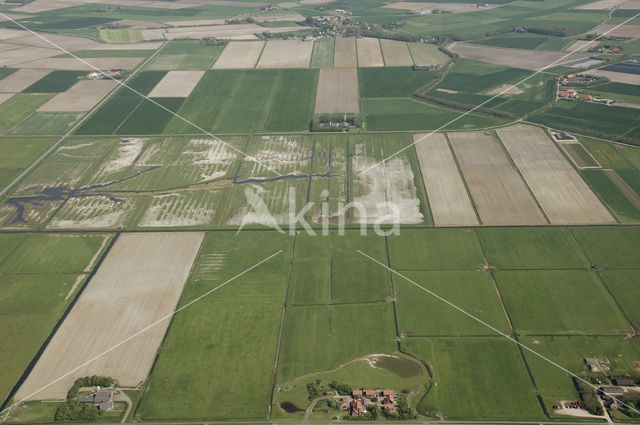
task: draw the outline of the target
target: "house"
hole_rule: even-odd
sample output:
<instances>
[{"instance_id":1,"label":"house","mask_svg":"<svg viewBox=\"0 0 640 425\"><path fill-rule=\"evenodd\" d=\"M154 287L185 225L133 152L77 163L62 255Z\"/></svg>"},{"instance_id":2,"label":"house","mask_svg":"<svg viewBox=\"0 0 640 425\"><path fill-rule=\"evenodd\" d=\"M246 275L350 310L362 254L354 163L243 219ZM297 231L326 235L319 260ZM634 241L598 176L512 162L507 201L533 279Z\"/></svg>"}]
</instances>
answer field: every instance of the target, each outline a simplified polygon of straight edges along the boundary
<instances>
[{"instance_id":1,"label":"house","mask_svg":"<svg viewBox=\"0 0 640 425\"><path fill-rule=\"evenodd\" d=\"M377 396L377 392L374 390L365 390L364 393L365 396L368 397L373 397Z\"/></svg>"},{"instance_id":2,"label":"house","mask_svg":"<svg viewBox=\"0 0 640 425\"><path fill-rule=\"evenodd\" d=\"M635 384L635 380L631 378L627 377L618 377L614 379L614 383L618 386L634 386Z\"/></svg>"},{"instance_id":3,"label":"house","mask_svg":"<svg viewBox=\"0 0 640 425\"><path fill-rule=\"evenodd\" d=\"M352 396L355 397L362 397L363 394L362 390L353 390L352 392Z\"/></svg>"},{"instance_id":4,"label":"house","mask_svg":"<svg viewBox=\"0 0 640 425\"><path fill-rule=\"evenodd\" d=\"M573 136L565 132L555 132L557 133L552 133L554 134L554 138L559 141L573 141L578 140Z\"/></svg>"},{"instance_id":5,"label":"house","mask_svg":"<svg viewBox=\"0 0 640 425\"><path fill-rule=\"evenodd\" d=\"M396 408L395 404L388 403L384 404L383 403L382 409L388 412L392 412L396 410Z\"/></svg>"},{"instance_id":6,"label":"house","mask_svg":"<svg viewBox=\"0 0 640 425\"><path fill-rule=\"evenodd\" d=\"M393 390L384 390L383 389L382 394L385 398L388 404L389 403L395 404L395 395Z\"/></svg>"},{"instance_id":7,"label":"house","mask_svg":"<svg viewBox=\"0 0 640 425\"><path fill-rule=\"evenodd\" d=\"M351 415L354 416L359 416L365 413L366 411L361 401L359 400L354 400L356 399L352 400L350 405L351 407Z\"/></svg>"},{"instance_id":8,"label":"house","mask_svg":"<svg viewBox=\"0 0 640 425\"><path fill-rule=\"evenodd\" d=\"M109 411L113 409L114 405L114 395L115 389L111 388L103 388L97 387L95 393L88 395L79 395L77 400L81 403L91 403L98 408L103 411Z\"/></svg>"},{"instance_id":9,"label":"house","mask_svg":"<svg viewBox=\"0 0 640 425\"><path fill-rule=\"evenodd\" d=\"M623 396L625 392L623 388L619 387L615 386L617 387L600 387L598 390L598 394L601 395L605 400L609 397L619 397Z\"/></svg>"}]
</instances>

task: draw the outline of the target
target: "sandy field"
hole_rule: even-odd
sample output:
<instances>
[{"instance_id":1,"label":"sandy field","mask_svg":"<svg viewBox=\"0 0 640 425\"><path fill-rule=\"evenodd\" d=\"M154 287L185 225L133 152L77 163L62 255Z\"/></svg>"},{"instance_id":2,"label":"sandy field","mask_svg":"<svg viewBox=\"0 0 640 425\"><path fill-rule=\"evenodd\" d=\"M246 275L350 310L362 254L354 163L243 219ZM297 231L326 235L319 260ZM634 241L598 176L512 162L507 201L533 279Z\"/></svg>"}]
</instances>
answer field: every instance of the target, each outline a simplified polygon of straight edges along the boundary
<instances>
[{"instance_id":1,"label":"sandy field","mask_svg":"<svg viewBox=\"0 0 640 425\"><path fill-rule=\"evenodd\" d=\"M309 68L313 47L313 43L309 42L304 42L300 40L271 40L267 42L256 68Z\"/></svg>"},{"instance_id":2,"label":"sandy field","mask_svg":"<svg viewBox=\"0 0 640 425\"><path fill-rule=\"evenodd\" d=\"M330 3L336 0L300 0L301 5L302 4L311 5L317 5Z\"/></svg>"},{"instance_id":3,"label":"sandy field","mask_svg":"<svg viewBox=\"0 0 640 425\"><path fill-rule=\"evenodd\" d=\"M361 38L357 40L357 50L358 66L363 67L375 67L384 66L384 59L383 61L379 40L374 38Z\"/></svg>"},{"instance_id":4,"label":"sandy field","mask_svg":"<svg viewBox=\"0 0 640 425\"><path fill-rule=\"evenodd\" d=\"M171 21L165 21L164 24L174 27L190 27L197 26L220 25L224 25L227 20L223 18L221 19L211 19L193 20Z\"/></svg>"},{"instance_id":5,"label":"sandy field","mask_svg":"<svg viewBox=\"0 0 640 425\"><path fill-rule=\"evenodd\" d=\"M496 139L492 135L479 132L454 132L448 133L451 144L483 225L541 225L547 222L526 185L511 163Z\"/></svg>"},{"instance_id":6,"label":"sandy field","mask_svg":"<svg viewBox=\"0 0 640 425\"><path fill-rule=\"evenodd\" d=\"M412 66L414 63L406 43L404 42L393 40L380 40L380 42L386 66Z\"/></svg>"},{"instance_id":7,"label":"sandy field","mask_svg":"<svg viewBox=\"0 0 640 425\"><path fill-rule=\"evenodd\" d=\"M49 58L60 54L60 50L36 47L25 47L27 46L2 52L0 56L0 66L10 66L26 62L43 59L44 58ZM20 65L15 67L21 67Z\"/></svg>"},{"instance_id":8,"label":"sandy field","mask_svg":"<svg viewBox=\"0 0 640 425\"><path fill-rule=\"evenodd\" d=\"M290 21L295 21L293 22L302 21L306 20L303 15L295 13L288 14L274 15L263 16L265 15L260 16L256 16L252 17L255 21L260 22L271 22Z\"/></svg>"},{"instance_id":9,"label":"sandy field","mask_svg":"<svg viewBox=\"0 0 640 425\"><path fill-rule=\"evenodd\" d=\"M596 40L596 42L590 42L590 40L577 40L564 49L566 51L572 51L581 52L586 51L593 47L597 46L599 44Z\"/></svg>"},{"instance_id":10,"label":"sandy field","mask_svg":"<svg viewBox=\"0 0 640 425\"><path fill-rule=\"evenodd\" d=\"M576 7L576 9L598 10L607 9L611 9L625 2L625 0L599 0L593 2Z\"/></svg>"},{"instance_id":11,"label":"sandy field","mask_svg":"<svg viewBox=\"0 0 640 425\"><path fill-rule=\"evenodd\" d=\"M614 219L544 131L538 127L523 125L516 125L499 129L497 133L552 224L590 224L615 223Z\"/></svg>"},{"instance_id":12,"label":"sandy field","mask_svg":"<svg viewBox=\"0 0 640 425\"><path fill-rule=\"evenodd\" d=\"M20 92L42 78L50 72L49 70L25 69L20 69L15 72L4 79L0 80L0 92L16 93Z\"/></svg>"},{"instance_id":13,"label":"sandy field","mask_svg":"<svg viewBox=\"0 0 640 425\"><path fill-rule=\"evenodd\" d=\"M357 67L357 57L356 42L354 38L348 38L336 37L335 41L334 60L334 68L346 68Z\"/></svg>"},{"instance_id":14,"label":"sandy field","mask_svg":"<svg viewBox=\"0 0 640 425\"><path fill-rule=\"evenodd\" d=\"M32 371L16 394L16 399L23 399L54 380L99 355L174 311L204 236L200 232L174 233L128 234L120 236L69 314L56 333ZM80 377L95 375L109 376L117 379L121 385L136 385L146 379L170 320L164 320L150 329L36 394L31 399L63 399L75 380Z\"/></svg>"},{"instance_id":15,"label":"sandy field","mask_svg":"<svg viewBox=\"0 0 640 425\"><path fill-rule=\"evenodd\" d=\"M127 57L123 58L83 58L90 66L75 58L50 58L34 60L18 64L19 67L24 68L50 69L67 70L79 70L94 71L94 67L102 70L119 69L130 70L135 68L145 59L141 57ZM61 52L56 51L56 55Z\"/></svg>"},{"instance_id":16,"label":"sandy field","mask_svg":"<svg viewBox=\"0 0 640 425\"><path fill-rule=\"evenodd\" d=\"M437 10L457 13L466 12L479 11L500 6L495 4L490 4L483 8L476 7L474 3L447 3L425 2L404 2L396 2L383 6L383 8L387 8L405 10Z\"/></svg>"},{"instance_id":17,"label":"sandy field","mask_svg":"<svg viewBox=\"0 0 640 425\"><path fill-rule=\"evenodd\" d=\"M321 68L319 77L316 100L315 113L359 112L358 80L356 68Z\"/></svg>"},{"instance_id":18,"label":"sandy field","mask_svg":"<svg viewBox=\"0 0 640 425\"><path fill-rule=\"evenodd\" d=\"M597 27L590 31L590 33L599 34L603 34L607 33L607 36L615 36L631 38L636 38L640 37L640 25L636 24L626 24L615 29L614 28L618 25L608 24L604 24Z\"/></svg>"},{"instance_id":19,"label":"sandy field","mask_svg":"<svg viewBox=\"0 0 640 425\"><path fill-rule=\"evenodd\" d=\"M32 2L20 7L13 9L15 11L29 13L36 13L65 8L83 5L87 2L83 1L61 0L36 0Z\"/></svg>"},{"instance_id":20,"label":"sandy field","mask_svg":"<svg viewBox=\"0 0 640 425\"><path fill-rule=\"evenodd\" d=\"M532 70L538 70L550 65L567 54L565 52L543 51L538 49L533 55L531 50L493 47L488 46L472 45L464 43L454 43L447 47L453 52L458 54L462 57L490 63ZM576 53L557 62L553 66L559 65L570 62L589 57L589 54L581 53Z\"/></svg>"},{"instance_id":21,"label":"sandy field","mask_svg":"<svg viewBox=\"0 0 640 425\"><path fill-rule=\"evenodd\" d=\"M617 72L609 71L605 71L596 69L587 72L587 74L598 76L603 76L614 82L624 83L631 84L640 84L640 75L634 74L629 74Z\"/></svg>"},{"instance_id":22,"label":"sandy field","mask_svg":"<svg viewBox=\"0 0 640 425\"><path fill-rule=\"evenodd\" d=\"M625 0L620 7L620 9L627 9L636 10L640 9L640 0Z\"/></svg>"},{"instance_id":23,"label":"sandy field","mask_svg":"<svg viewBox=\"0 0 640 425\"><path fill-rule=\"evenodd\" d=\"M4 103L6 101L12 97L13 97L15 93L0 93L0 104Z\"/></svg>"},{"instance_id":24,"label":"sandy field","mask_svg":"<svg viewBox=\"0 0 640 425\"><path fill-rule=\"evenodd\" d=\"M86 49L89 50L156 50L162 46L163 42L140 42L138 43L116 44L99 43L98 46L96 46Z\"/></svg>"},{"instance_id":25,"label":"sandy field","mask_svg":"<svg viewBox=\"0 0 640 425\"><path fill-rule=\"evenodd\" d=\"M69 51L83 50L103 46L103 44L86 38L55 34L44 34L45 40L35 35L27 34L24 36L13 38L8 41L10 43L34 47L40 47L53 49L61 53L58 48L47 41L48 40Z\"/></svg>"},{"instance_id":26,"label":"sandy field","mask_svg":"<svg viewBox=\"0 0 640 425\"><path fill-rule=\"evenodd\" d=\"M147 96L152 97L188 97L206 71L169 71Z\"/></svg>"},{"instance_id":27,"label":"sandy field","mask_svg":"<svg viewBox=\"0 0 640 425\"><path fill-rule=\"evenodd\" d=\"M22 37L31 33L21 30L5 28L0 28L0 40L9 40L13 38Z\"/></svg>"},{"instance_id":28,"label":"sandy field","mask_svg":"<svg viewBox=\"0 0 640 425\"><path fill-rule=\"evenodd\" d=\"M94 106L118 84L114 81L110 80L84 80L77 83L65 92L58 94L38 109L41 112L83 112L88 111Z\"/></svg>"},{"instance_id":29,"label":"sandy field","mask_svg":"<svg viewBox=\"0 0 640 425\"><path fill-rule=\"evenodd\" d=\"M230 42L225 48L212 67L212 69L239 69L254 68L264 46L264 41L256 41L254 42Z\"/></svg>"},{"instance_id":30,"label":"sandy field","mask_svg":"<svg viewBox=\"0 0 640 425\"><path fill-rule=\"evenodd\" d=\"M427 192L428 199L435 226L477 225L478 221L470 199L454 158L444 134L440 133L435 133L415 144L418 159L423 179ZM415 134L414 141L419 140L427 134Z\"/></svg>"},{"instance_id":31,"label":"sandy field","mask_svg":"<svg viewBox=\"0 0 640 425\"><path fill-rule=\"evenodd\" d=\"M159 29L146 29L140 30L141 36L144 41L165 40L165 29L161 28L157 28Z\"/></svg>"},{"instance_id":32,"label":"sandy field","mask_svg":"<svg viewBox=\"0 0 640 425\"><path fill-rule=\"evenodd\" d=\"M390 222L398 222L402 224L415 224L423 222L423 216L420 210L420 204L414 182L414 175L408 160L401 157L395 157L371 169L374 164L378 163L379 159L355 155L352 160L354 185L353 202L361 206L362 210L357 208L351 211L356 222L361 223ZM380 209L379 204L385 202L394 206ZM344 211L340 211L338 215L344 215Z\"/></svg>"}]
</instances>

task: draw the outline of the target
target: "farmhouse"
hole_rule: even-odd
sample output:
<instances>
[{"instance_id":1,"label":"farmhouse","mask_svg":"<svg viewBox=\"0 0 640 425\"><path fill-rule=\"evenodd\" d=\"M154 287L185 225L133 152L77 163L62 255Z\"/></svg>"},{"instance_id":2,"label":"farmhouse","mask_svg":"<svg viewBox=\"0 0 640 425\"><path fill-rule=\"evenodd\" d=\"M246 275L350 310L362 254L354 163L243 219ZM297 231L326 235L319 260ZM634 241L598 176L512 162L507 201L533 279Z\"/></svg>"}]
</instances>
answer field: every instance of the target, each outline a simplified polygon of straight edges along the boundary
<instances>
[{"instance_id":1,"label":"farmhouse","mask_svg":"<svg viewBox=\"0 0 640 425\"><path fill-rule=\"evenodd\" d=\"M618 377L614 379L614 383L618 386L634 386L635 384L635 380L631 378L627 377Z\"/></svg>"},{"instance_id":2,"label":"farmhouse","mask_svg":"<svg viewBox=\"0 0 640 425\"><path fill-rule=\"evenodd\" d=\"M92 394L86 395L79 395L77 400L81 403L91 403L98 408L103 411L109 411L113 409L114 405L114 395L115 389L111 388L103 388L97 387L96 392Z\"/></svg>"},{"instance_id":3,"label":"farmhouse","mask_svg":"<svg viewBox=\"0 0 640 425\"><path fill-rule=\"evenodd\" d=\"M351 411L351 415L354 416L358 416L362 415L367 412L361 400L352 399L351 404L350 403Z\"/></svg>"}]
</instances>

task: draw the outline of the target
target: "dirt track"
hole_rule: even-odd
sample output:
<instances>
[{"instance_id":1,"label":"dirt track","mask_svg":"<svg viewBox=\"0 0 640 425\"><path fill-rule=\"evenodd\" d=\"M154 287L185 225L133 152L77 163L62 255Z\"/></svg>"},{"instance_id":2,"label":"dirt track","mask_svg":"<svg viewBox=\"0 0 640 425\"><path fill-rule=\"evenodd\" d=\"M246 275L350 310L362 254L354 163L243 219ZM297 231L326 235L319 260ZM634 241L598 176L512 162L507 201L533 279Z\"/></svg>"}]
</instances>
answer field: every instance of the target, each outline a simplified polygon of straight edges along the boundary
<instances>
[{"instance_id":1,"label":"dirt track","mask_svg":"<svg viewBox=\"0 0 640 425\"><path fill-rule=\"evenodd\" d=\"M358 81L356 68L321 68L320 73L317 91L315 113L359 112Z\"/></svg>"},{"instance_id":2,"label":"dirt track","mask_svg":"<svg viewBox=\"0 0 640 425\"><path fill-rule=\"evenodd\" d=\"M543 130L537 127L524 125L516 125L496 130L499 136L552 224L592 224L615 223L614 219L585 182L581 178Z\"/></svg>"},{"instance_id":3,"label":"dirt track","mask_svg":"<svg viewBox=\"0 0 640 425\"><path fill-rule=\"evenodd\" d=\"M127 234L119 238L63 323L26 380L16 394L16 399L22 399L107 350L174 311L186 280L203 238L203 233L173 233ZM84 376L99 375L115 377L123 385L136 385L147 377L159 345L170 321L165 320L38 393L30 399L63 399L76 378Z\"/></svg>"},{"instance_id":4,"label":"dirt track","mask_svg":"<svg viewBox=\"0 0 640 425\"><path fill-rule=\"evenodd\" d=\"M434 133L427 138L415 144L415 146L435 225L440 226L465 225L477 225L478 221L464 184L444 134L440 133ZM416 141L422 138L425 134L416 134L413 139Z\"/></svg>"},{"instance_id":5,"label":"dirt track","mask_svg":"<svg viewBox=\"0 0 640 425\"><path fill-rule=\"evenodd\" d=\"M521 177L513 167L496 139L491 135L479 132L456 132L448 133L452 146L456 156L483 225L541 225L547 223L544 217Z\"/></svg>"}]
</instances>

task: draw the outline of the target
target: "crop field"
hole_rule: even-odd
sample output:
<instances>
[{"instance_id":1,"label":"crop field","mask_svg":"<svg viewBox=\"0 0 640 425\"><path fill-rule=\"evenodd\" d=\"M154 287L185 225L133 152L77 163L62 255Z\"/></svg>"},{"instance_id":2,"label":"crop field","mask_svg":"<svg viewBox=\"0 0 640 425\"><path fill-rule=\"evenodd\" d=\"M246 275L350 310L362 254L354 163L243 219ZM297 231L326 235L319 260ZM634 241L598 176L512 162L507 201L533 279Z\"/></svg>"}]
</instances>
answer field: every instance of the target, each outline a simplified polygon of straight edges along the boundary
<instances>
[{"instance_id":1,"label":"crop field","mask_svg":"<svg viewBox=\"0 0 640 425\"><path fill-rule=\"evenodd\" d=\"M115 423L335 423L355 419L380 422L540 423L606 422L587 414L588 397L579 394L572 374L600 385L622 385L622 376L640 381L640 289L640 128L638 75L626 74L640 58L638 37L587 41L635 16L640 0L494 1L487 5L471 1L299 0L268 5L254 0L31 0L0 0L4 21L0 23L0 290L0 411L0 421L10 425L60 422ZM76 379L93 375L115 378L116 396L127 394L132 405L117 397L113 409L88 419L98 407L78 404L69 391ZM349 395L356 389L395 392L365 401L367 412L356 419ZM565 88L563 78L574 72L610 78ZM638 422L623 408L608 410L613 423ZM124 72L119 83L89 75L96 69ZM607 60L590 70L574 64L588 57ZM558 89L576 88L579 98L559 101ZM637 23L627 22L616 33L636 37ZM611 105L583 101L586 95L614 99ZM583 397L583 409L556 408ZM594 372L589 368L601 359L609 370ZM576 137L555 141L555 132Z\"/></svg>"},{"instance_id":2,"label":"crop field","mask_svg":"<svg viewBox=\"0 0 640 425\"><path fill-rule=\"evenodd\" d=\"M314 41L313 53L311 60L311 67L332 67L334 59L334 50L335 42L334 38L321 38Z\"/></svg>"},{"instance_id":3,"label":"crop field","mask_svg":"<svg viewBox=\"0 0 640 425\"><path fill-rule=\"evenodd\" d=\"M383 58L379 40L372 38L362 38L357 40L358 65L361 67L377 67L385 65Z\"/></svg>"},{"instance_id":4,"label":"crop field","mask_svg":"<svg viewBox=\"0 0 640 425\"><path fill-rule=\"evenodd\" d=\"M434 130L460 116L460 112L442 108L433 104L406 98L398 98L396 99L362 99L362 106L367 129L373 131L386 131L409 130L415 131L424 130ZM454 129L470 129L496 125L505 122L500 118L476 114L469 114L453 123L447 128Z\"/></svg>"},{"instance_id":5,"label":"crop field","mask_svg":"<svg viewBox=\"0 0 640 425\"><path fill-rule=\"evenodd\" d=\"M432 135L424 134L414 134L415 147L427 195L430 201L430 207L434 222L436 226L459 225L474 225L479 223L472 203L454 157L450 149L445 135L441 133L436 133Z\"/></svg>"},{"instance_id":6,"label":"crop field","mask_svg":"<svg viewBox=\"0 0 640 425\"><path fill-rule=\"evenodd\" d=\"M380 40L380 44L384 58L384 61L387 66L412 66L414 63L406 43L392 40Z\"/></svg>"},{"instance_id":7,"label":"crop field","mask_svg":"<svg viewBox=\"0 0 640 425\"><path fill-rule=\"evenodd\" d=\"M179 41L173 41L166 46L162 50L149 64L146 68L148 70L209 70L223 50L225 46L208 45L201 41L191 41L181 40Z\"/></svg>"},{"instance_id":8,"label":"crop field","mask_svg":"<svg viewBox=\"0 0 640 425\"><path fill-rule=\"evenodd\" d=\"M529 190L517 171L511 166L509 159L503 151L494 136L480 132L452 132L448 134L453 152L456 157L481 222L487 225L504 224L546 224L545 218Z\"/></svg>"},{"instance_id":9,"label":"crop field","mask_svg":"<svg viewBox=\"0 0 640 425\"><path fill-rule=\"evenodd\" d=\"M348 113L352 112L357 113L360 109L358 91L358 74L356 68L324 68L320 70L316 98L315 113L333 113L344 112Z\"/></svg>"},{"instance_id":10,"label":"crop field","mask_svg":"<svg viewBox=\"0 0 640 425\"><path fill-rule=\"evenodd\" d=\"M18 398L27 397L58 377L59 370L72 370L76 364L82 364L122 340L141 327L148 326L172 311L177 303L204 235L200 233L134 234L121 236L108 255L70 313L69 319L65 320L16 394ZM154 356L168 325L166 320L162 326L156 326L142 336L81 369L36 393L35 399L63 398L77 377L104 374L118 378L125 385L136 385L146 378L153 362ZM70 343L81 335L86 344L80 345ZM104 323L109 323L110 330L105 332ZM142 271L138 266L142 261L146 266ZM126 299L126 303L117 302L119 297ZM103 300L112 300L110 305Z\"/></svg>"},{"instance_id":11,"label":"crop field","mask_svg":"<svg viewBox=\"0 0 640 425\"><path fill-rule=\"evenodd\" d=\"M12 388L53 328L93 267L98 257L110 238L105 235L60 235L44 234L27 236L22 234L2 234L0 238L0 282L3 288L1 299L4 307L0 315L4 324L1 331L2 363L5 366L0 373L0 393L3 400L8 396Z\"/></svg>"},{"instance_id":12,"label":"crop field","mask_svg":"<svg viewBox=\"0 0 640 425\"><path fill-rule=\"evenodd\" d=\"M431 82L434 76L434 72L430 71L415 71L410 68L362 68L358 70L358 75L360 94L361 98L380 98L403 97L409 97L423 87Z\"/></svg>"},{"instance_id":13,"label":"crop field","mask_svg":"<svg viewBox=\"0 0 640 425\"><path fill-rule=\"evenodd\" d=\"M298 96L299 92L314 93L317 79L317 70L259 70L246 71L217 70L206 72L189 97L176 113L204 129L220 133L247 132L259 132L265 129L271 131L281 131L304 130L308 128L313 112L314 96ZM169 134L198 132L196 128L175 116L164 131ZM276 102L276 106L270 107Z\"/></svg>"}]
</instances>

